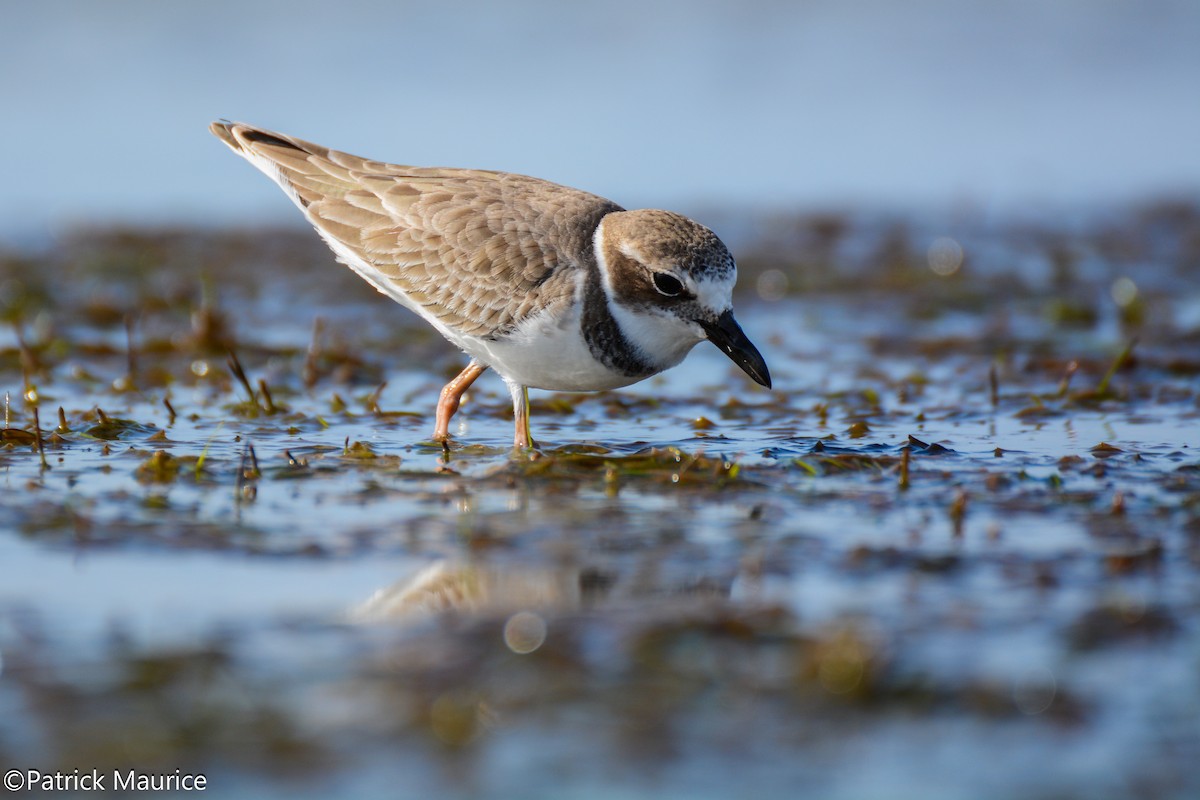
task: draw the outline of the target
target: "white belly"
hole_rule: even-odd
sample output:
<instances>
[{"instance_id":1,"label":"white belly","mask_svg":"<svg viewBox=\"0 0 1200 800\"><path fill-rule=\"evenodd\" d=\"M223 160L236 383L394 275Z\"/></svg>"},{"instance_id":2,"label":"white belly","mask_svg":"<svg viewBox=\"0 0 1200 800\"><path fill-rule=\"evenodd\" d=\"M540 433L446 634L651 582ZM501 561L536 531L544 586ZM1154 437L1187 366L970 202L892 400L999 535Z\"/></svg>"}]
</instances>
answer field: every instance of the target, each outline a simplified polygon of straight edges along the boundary
<instances>
[{"instance_id":1,"label":"white belly","mask_svg":"<svg viewBox=\"0 0 1200 800\"><path fill-rule=\"evenodd\" d=\"M594 358L580 330L580 308L572 307L569 313L557 319L543 313L526 320L513 335L502 342L489 342L461 337L450 338L469 354L522 386L561 392L584 392L614 389L636 383L649 376L636 377L613 371ZM671 353L671 361L658 364L660 371L678 364L695 343Z\"/></svg>"},{"instance_id":2,"label":"white belly","mask_svg":"<svg viewBox=\"0 0 1200 800\"><path fill-rule=\"evenodd\" d=\"M638 382L648 376L632 377L613 371L594 358L580 331L579 309L573 306L567 315L556 319L547 314L538 315L524 322L515 334L502 341L485 341L456 336L449 337L471 356L490 366L501 375L527 387L555 391L594 391L618 388ZM663 364L663 369L675 364Z\"/></svg>"}]
</instances>

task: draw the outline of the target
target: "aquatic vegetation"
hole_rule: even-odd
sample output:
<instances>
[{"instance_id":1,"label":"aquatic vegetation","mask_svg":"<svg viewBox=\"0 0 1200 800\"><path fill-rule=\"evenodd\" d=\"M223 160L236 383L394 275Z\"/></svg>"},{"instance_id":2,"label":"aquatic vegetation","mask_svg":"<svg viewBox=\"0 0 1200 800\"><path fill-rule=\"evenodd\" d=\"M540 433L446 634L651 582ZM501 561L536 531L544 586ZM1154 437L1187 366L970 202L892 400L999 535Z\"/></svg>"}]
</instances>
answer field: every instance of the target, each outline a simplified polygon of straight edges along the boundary
<instances>
[{"instance_id":1,"label":"aquatic vegetation","mask_svg":"<svg viewBox=\"0 0 1200 800\"><path fill-rule=\"evenodd\" d=\"M10 712L0 736L4 759L53 767L206 765L235 787L295 787L284 775L327 784L366 774L360 796L400 777L429 794L535 794L566 774L580 786L706 783L721 795L746 768L772 770L774 789L872 770L920 770L958 788L997 784L1001 796L1139 794L1180 798L1196 793L1195 590L1200 561L1200 295L1195 287L1200 210L1163 204L1068 230L818 215L769 225L741 259L744 321L778 372L775 392L746 386L716 352L630 390L586 395L534 393L541 442L527 454L511 452L511 404L498 381L473 385L449 444L432 442L428 406L457 362L448 348L332 265L304 233L88 232L40 254L0 257L0 381L9 396L0 435L4 504L0 550L9 574L0 596L0 701ZM1035 782L988 769L999 746L1026 765Z\"/></svg>"}]
</instances>

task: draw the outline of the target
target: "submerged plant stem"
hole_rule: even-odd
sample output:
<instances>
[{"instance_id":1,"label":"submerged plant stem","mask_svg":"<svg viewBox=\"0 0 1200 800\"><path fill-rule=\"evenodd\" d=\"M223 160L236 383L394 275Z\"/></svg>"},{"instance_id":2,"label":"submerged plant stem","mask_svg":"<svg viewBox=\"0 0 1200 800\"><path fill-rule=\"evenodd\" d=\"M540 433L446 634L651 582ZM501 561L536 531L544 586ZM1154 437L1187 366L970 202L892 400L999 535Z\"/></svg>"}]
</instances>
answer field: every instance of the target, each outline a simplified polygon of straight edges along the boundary
<instances>
[{"instance_id":1,"label":"submerged plant stem","mask_svg":"<svg viewBox=\"0 0 1200 800\"><path fill-rule=\"evenodd\" d=\"M1124 365L1131 355L1138 341L1137 337L1133 337L1113 362L1104 376L1098 384L1095 391L1096 395L1103 395L1107 394L1109 385L1118 370Z\"/></svg>"}]
</instances>

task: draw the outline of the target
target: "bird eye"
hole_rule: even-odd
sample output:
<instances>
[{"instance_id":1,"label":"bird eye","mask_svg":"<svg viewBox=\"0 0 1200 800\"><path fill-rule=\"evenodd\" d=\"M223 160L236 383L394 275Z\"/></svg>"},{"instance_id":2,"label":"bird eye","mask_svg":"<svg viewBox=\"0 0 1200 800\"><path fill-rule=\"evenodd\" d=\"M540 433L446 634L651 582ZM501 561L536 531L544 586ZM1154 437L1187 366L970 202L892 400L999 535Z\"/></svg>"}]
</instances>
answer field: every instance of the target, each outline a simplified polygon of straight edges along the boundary
<instances>
[{"instance_id":1,"label":"bird eye","mask_svg":"<svg viewBox=\"0 0 1200 800\"><path fill-rule=\"evenodd\" d=\"M677 296L683 292L683 284L670 273L654 273L653 280L655 287L661 294L672 297Z\"/></svg>"}]
</instances>

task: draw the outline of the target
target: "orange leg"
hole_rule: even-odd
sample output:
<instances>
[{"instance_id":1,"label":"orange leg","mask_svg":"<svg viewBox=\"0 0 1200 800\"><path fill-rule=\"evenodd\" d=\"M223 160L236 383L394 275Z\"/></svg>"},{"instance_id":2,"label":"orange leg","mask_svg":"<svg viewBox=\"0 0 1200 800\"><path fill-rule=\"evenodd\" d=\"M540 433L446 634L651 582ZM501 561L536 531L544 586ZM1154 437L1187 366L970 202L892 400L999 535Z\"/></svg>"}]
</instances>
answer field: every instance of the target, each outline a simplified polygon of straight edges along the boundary
<instances>
[{"instance_id":1,"label":"orange leg","mask_svg":"<svg viewBox=\"0 0 1200 800\"><path fill-rule=\"evenodd\" d=\"M465 369L445 386L441 391L436 412L435 432L432 438L436 441L446 441L449 437L449 428L450 420L459 408L461 397L482 373L488 368L472 359Z\"/></svg>"},{"instance_id":2,"label":"orange leg","mask_svg":"<svg viewBox=\"0 0 1200 800\"><path fill-rule=\"evenodd\" d=\"M531 435L529 420L529 400L527 387L511 382L508 383L514 406L514 421L515 425L514 438L514 448L519 450L533 448L537 446Z\"/></svg>"}]
</instances>

